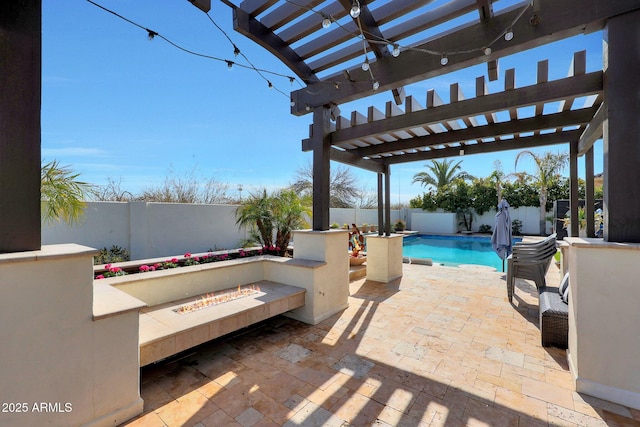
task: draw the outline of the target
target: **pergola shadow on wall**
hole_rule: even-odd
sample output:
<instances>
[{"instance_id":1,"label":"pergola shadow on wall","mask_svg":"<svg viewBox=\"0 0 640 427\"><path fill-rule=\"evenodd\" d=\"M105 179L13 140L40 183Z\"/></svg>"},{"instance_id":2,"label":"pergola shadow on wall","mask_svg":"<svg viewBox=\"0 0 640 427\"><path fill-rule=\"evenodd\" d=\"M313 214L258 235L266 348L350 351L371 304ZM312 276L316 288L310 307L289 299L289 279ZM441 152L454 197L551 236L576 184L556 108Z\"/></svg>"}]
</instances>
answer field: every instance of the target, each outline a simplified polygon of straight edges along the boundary
<instances>
[{"instance_id":1,"label":"pergola shadow on wall","mask_svg":"<svg viewBox=\"0 0 640 427\"><path fill-rule=\"evenodd\" d=\"M390 169L393 164L456 156L564 144L569 145L573 233L577 234L577 157L585 155L588 230L593 236L593 143L604 136L605 156L605 241L640 242L640 197L629 198L624 183L640 179L635 163L640 156L637 140L639 104L624 97L624 92L639 87L633 76L639 58L629 60L630 40L640 16L639 0L538 0L521 2L494 13L493 0L411 1L330 0L244 0L238 5L222 0L233 9L234 28L279 57L307 86L291 93L291 113L297 115L314 114L309 138L302 142L302 150L313 152L314 192L313 229L326 230L329 226L329 166L331 159L378 173L379 224L384 224L389 235ZM499 58L566 38L599 30L605 30L604 70L586 73L585 52L575 52L568 78L548 81L548 61L538 63L536 84L521 88L515 87L515 70L506 70L504 91L488 94L485 77L477 78L475 95L466 100L457 83L450 86L450 103L444 105L435 91L426 92L426 103L405 94L403 86L486 62L488 80L497 80ZM391 91L393 99L382 112L371 105L368 110L342 117L339 105L383 91ZM544 113L544 105L559 101L560 108L554 113ZM518 109L532 107L534 115L519 118ZM509 120L497 123L495 114L507 111Z\"/></svg>"}]
</instances>

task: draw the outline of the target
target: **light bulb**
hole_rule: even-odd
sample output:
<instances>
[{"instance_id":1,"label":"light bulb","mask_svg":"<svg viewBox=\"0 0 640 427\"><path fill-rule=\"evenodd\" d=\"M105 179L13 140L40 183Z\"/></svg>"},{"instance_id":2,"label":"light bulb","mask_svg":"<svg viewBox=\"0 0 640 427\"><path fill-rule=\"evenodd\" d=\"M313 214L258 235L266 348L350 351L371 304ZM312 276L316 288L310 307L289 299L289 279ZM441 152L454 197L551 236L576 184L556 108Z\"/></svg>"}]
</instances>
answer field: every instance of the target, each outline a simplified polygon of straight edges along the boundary
<instances>
[{"instance_id":1,"label":"light bulb","mask_svg":"<svg viewBox=\"0 0 640 427\"><path fill-rule=\"evenodd\" d=\"M227 61L228 71L231 71L233 67L233 64L235 64L231 61Z\"/></svg>"},{"instance_id":2,"label":"light bulb","mask_svg":"<svg viewBox=\"0 0 640 427\"><path fill-rule=\"evenodd\" d=\"M360 8L359 1L357 0L355 0L352 5L350 12L351 17L355 19L359 16L361 11Z\"/></svg>"},{"instance_id":3,"label":"light bulb","mask_svg":"<svg viewBox=\"0 0 640 427\"><path fill-rule=\"evenodd\" d=\"M440 62L442 66L444 66L448 64L448 59L446 55L442 55L441 60Z\"/></svg>"},{"instance_id":4,"label":"light bulb","mask_svg":"<svg viewBox=\"0 0 640 427\"><path fill-rule=\"evenodd\" d=\"M492 53L492 49L489 47L487 47L483 49L484 54L486 55L490 55Z\"/></svg>"},{"instance_id":5,"label":"light bulb","mask_svg":"<svg viewBox=\"0 0 640 427\"><path fill-rule=\"evenodd\" d=\"M273 89L273 85L272 82L268 81L268 87L269 89Z\"/></svg>"},{"instance_id":6,"label":"light bulb","mask_svg":"<svg viewBox=\"0 0 640 427\"><path fill-rule=\"evenodd\" d=\"M509 28L506 32L504 36L504 38L506 41L510 41L512 40L514 36L513 32L511 28Z\"/></svg>"},{"instance_id":7,"label":"light bulb","mask_svg":"<svg viewBox=\"0 0 640 427\"><path fill-rule=\"evenodd\" d=\"M367 59L365 62L364 61L361 67L363 71L368 71L370 67Z\"/></svg>"},{"instance_id":8,"label":"light bulb","mask_svg":"<svg viewBox=\"0 0 640 427\"><path fill-rule=\"evenodd\" d=\"M374 91L377 91L378 90L380 85L378 81L374 81L372 86Z\"/></svg>"},{"instance_id":9,"label":"light bulb","mask_svg":"<svg viewBox=\"0 0 640 427\"><path fill-rule=\"evenodd\" d=\"M295 101L291 101L290 104L291 107L295 107L296 104Z\"/></svg>"},{"instance_id":10,"label":"light bulb","mask_svg":"<svg viewBox=\"0 0 640 427\"><path fill-rule=\"evenodd\" d=\"M329 28L331 24L331 20L327 17L325 17L322 22L322 27L326 29L327 28Z\"/></svg>"},{"instance_id":11,"label":"light bulb","mask_svg":"<svg viewBox=\"0 0 640 427\"><path fill-rule=\"evenodd\" d=\"M400 54L400 49L398 45L393 45L392 54L393 57L398 57Z\"/></svg>"}]
</instances>

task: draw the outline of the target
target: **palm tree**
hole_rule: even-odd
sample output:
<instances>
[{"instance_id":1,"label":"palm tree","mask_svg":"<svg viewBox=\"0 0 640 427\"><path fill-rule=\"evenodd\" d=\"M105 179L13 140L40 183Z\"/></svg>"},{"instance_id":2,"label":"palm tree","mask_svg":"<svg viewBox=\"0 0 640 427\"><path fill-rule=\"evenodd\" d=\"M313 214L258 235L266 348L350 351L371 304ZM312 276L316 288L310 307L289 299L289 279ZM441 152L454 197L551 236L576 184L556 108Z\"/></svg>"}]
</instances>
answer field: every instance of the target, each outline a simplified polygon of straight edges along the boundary
<instances>
[{"instance_id":1,"label":"palm tree","mask_svg":"<svg viewBox=\"0 0 640 427\"><path fill-rule=\"evenodd\" d=\"M271 198L267 193L265 188L261 192L253 193L236 209L236 225L249 227L251 236L249 241L261 243L265 247L269 247L273 246L273 214L271 210Z\"/></svg>"},{"instance_id":2,"label":"palm tree","mask_svg":"<svg viewBox=\"0 0 640 427\"><path fill-rule=\"evenodd\" d=\"M276 249L282 254L285 252L290 241L292 232L297 229L308 228L309 224L305 220L305 216L310 217L312 213L310 199L309 197L300 198L297 193L292 190L283 190L274 196L273 207L276 231Z\"/></svg>"},{"instance_id":3,"label":"palm tree","mask_svg":"<svg viewBox=\"0 0 640 427\"><path fill-rule=\"evenodd\" d=\"M84 200L93 192L93 186L87 183L78 180L79 174L74 172L67 167L61 167L56 159L41 166L41 218L44 223L50 223L61 220L69 224L71 224L79 219L83 214L86 204Z\"/></svg>"},{"instance_id":4,"label":"palm tree","mask_svg":"<svg viewBox=\"0 0 640 427\"><path fill-rule=\"evenodd\" d=\"M283 255L286 251L293 230L309 227L305 220L305 215L311 216L310 197L301 197L293 190L282 190L270 196L265 189L259 192L251 195L236 211L236 224L250 228L250 238L248 242L259 243L268 248L275 247L278 254ZM273 239L275 228L275 246Z\"/></svg>"},{"instance_id":5,"label":"palm tree","mask_svg":"<svg viewBox=\"0 0 640 427\"><path fill-rule=\"evenodd\" d=\"M547 190L561 177L560 172L566 167L569 157L568 153L564 153L560 152L556 153L546 152L542 155L538 155L529 150L525 150L518 153L515 160L515 164L514 168L517 168L518 161L525 156L531 157L535 162L537 169L537 174L533 176L529 175L534 181L534 185L539 188L540 216L540 235L546 235L546 207L548 195Z\"/></svg>"},{"instance_id":6,"label":"palm tree","mask_svg":"<svg viewBox=\"0 0 640 427\"><path fill-rule=\"evenodd\" d=\"M441 161L435 160L431 160L432 164L425 165L431 172L419 172L414 175L412 183L418 182L425 186L432 185L438 190L439 190L448 185L457 179L461 179L465 180L470 179L474 179L474 177L461 170L461 165L462 161L459 161L453 166L454 161L445 159Z\"/></svg>"}]
</instances>

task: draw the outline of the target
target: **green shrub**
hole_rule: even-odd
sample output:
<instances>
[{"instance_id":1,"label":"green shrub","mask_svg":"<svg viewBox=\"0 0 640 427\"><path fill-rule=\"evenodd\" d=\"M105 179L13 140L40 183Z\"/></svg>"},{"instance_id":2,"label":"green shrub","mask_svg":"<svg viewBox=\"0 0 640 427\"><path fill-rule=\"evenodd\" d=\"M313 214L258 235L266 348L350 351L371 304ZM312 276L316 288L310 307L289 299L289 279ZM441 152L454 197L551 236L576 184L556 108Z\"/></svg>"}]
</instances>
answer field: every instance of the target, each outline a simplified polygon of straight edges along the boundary
<instances>
[{"instance_id":1,"label":"green shrub","mask_svg":"<svg viewBox=\"0 0 640 427\"><path fill-rule=\"evenodd\" d=\"M397 231L404 231L406 228L406 223L402 220L400 219L396 221L394 225L394 230Z\"/></svg>"},{"instance_id":2,"label":"green shrub","mask_svg":"<svg viewBox=\"0 0 640 427\"><path fill-rule=\"evenodd\" d=\"M110 249L104 248L100 249L100 253L96 256L94 256L94 265L98 265L115 263L127 261L130 261L130 254L128 250L115 245L113 245Z\"/></svg>"},{"instance_id":3,"label":"green shrub","mask_svg":"<svg viewBox=\"0 0 640 427\"><path fill-rule=\"evenodd\" d=\"M492 229L491 225L483 224L479 226L479 233L491 233Z\"/></svg>"},{"instance_id":4,"label":"green shrub","mask_svg":"<svg viewBox=\"0 0 640 427\"><path fill-rule=\"evenodd\" d=\"M512 234L515 235L521 235L522 223L520 220L516 219L512 221Z\"/></svg>"}]
</instances>

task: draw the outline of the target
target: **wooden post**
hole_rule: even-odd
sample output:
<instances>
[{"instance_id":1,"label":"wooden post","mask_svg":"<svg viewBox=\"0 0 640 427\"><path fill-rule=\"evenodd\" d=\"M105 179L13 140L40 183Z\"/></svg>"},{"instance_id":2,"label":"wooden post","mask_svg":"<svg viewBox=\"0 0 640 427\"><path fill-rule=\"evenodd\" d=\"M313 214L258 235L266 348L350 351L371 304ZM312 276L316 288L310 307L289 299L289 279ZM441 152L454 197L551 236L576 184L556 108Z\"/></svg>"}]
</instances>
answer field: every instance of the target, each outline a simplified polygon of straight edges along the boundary
<instances>
[{"instance_id":1,"label":"wooden post","mask_svg":"<svg viewBox=\"0 0 640 427\"><path fill-rule=\"evenodd\" d=\"M318 231L329 230L329 203L330 199L329 195L330 179L330 142L329 138L330 128L330 109L326 107L319 107L314 110L313 115L313 135L312 135L313 147L313 229Z\"/></svg>"},{"instance_id":2,"label":"wooden post","mask_svg":"<svg viewBox=\"0 0 640 427\"><path fill-rule=\"evenodd\" d=\"M640 11L635 11L614 17L608 20L604 33L604 102L607 109L603 127L604 141L604 241L640 243L640 185L640 169L638 162L640 155L640 100L637 95L640 91L640 80L637 76L640 68L640 57L637 53L640 48Z\"/></svg>"},{"instance_id":3,"label":"wooden post","mask_svg":"<svg viewBox=\"0 0 640 427\"><path fill-rule=\"evenodd\" d=\"M40 149L41 69L41 17L42 9L41 0L27 0L19 2L11 1L0 2L0 252L17 252L41 249L40 198L40 171L41 153Z\"/></svg>"}]
</instances>

